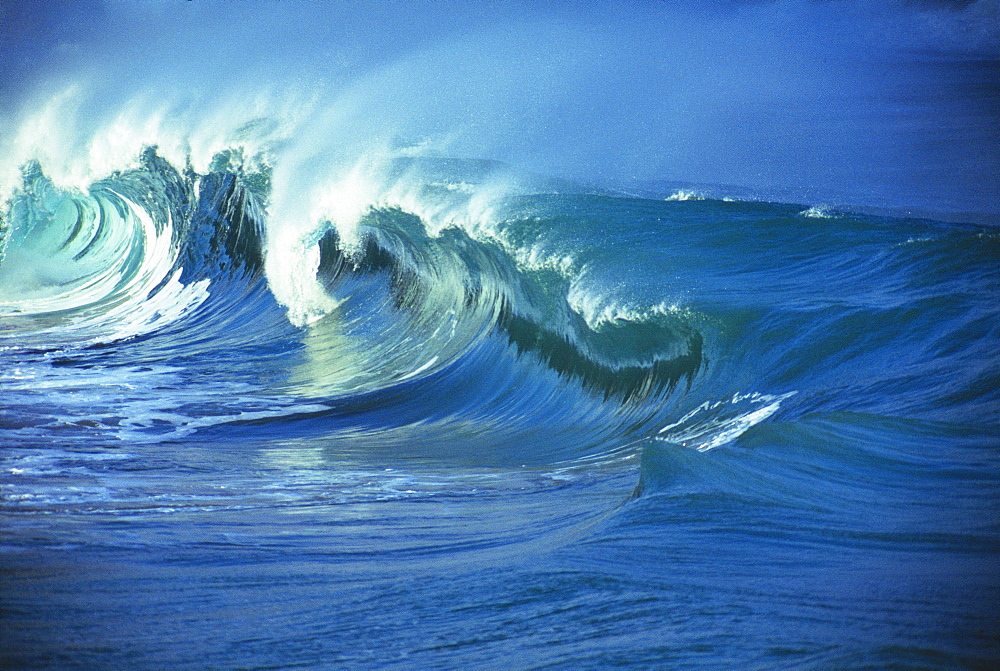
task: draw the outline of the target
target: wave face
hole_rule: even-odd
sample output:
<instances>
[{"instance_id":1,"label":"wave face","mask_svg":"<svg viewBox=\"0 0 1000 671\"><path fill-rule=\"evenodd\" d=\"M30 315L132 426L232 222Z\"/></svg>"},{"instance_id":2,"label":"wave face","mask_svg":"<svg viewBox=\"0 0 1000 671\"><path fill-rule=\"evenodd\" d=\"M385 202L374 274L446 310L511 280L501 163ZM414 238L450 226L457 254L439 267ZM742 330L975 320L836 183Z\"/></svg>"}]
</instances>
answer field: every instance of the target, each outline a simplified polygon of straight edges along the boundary
<instances>
[{"instance_id":1,"label":"wave face","mask_svg":"<svg viewBox=\"0 0 1000 671\"><path fill-rule=\"evenodd\" d=\"M969 152L967 177L989 172L995 73L983 64L935 56L934 92L977 90L965 102L918 99L840 61L823 85L851 119L885 122L885 140L849 137L831 154L837 123L786 93L813 80L812 57L831 56L840 40L896 25L914 50L988 13L981 2L962 7L839 8L874 25L850 25L820 4L690 5L706 14L634 6L635 16L587 4L574 19L557 6L523 18L520 6L476 12L447 4L405 21L376 5L385 34L357 19L349 2L311 22L313 7L259 5L263 19L204 2L171 9L69 9L64 22L0 7L27 28L73 23L67 43L23 67L0 101L0 240L0 666L42 668L490 668L500 660L519 668L750 668L991 667L1000 661L993 606L1000 598L1000 364L1000 241L989 186L951 190L938 165L885 169L861 150L896 147L891 163L919 145L949 166ZM778 107L814 121L815 155L801 154L795 123L757 158L775 172L769 184L719 185L754 145L706 110L683 120L682 109L733 109L746 103L739 127ZM624 77L618 92L608 80L688 53L669 74L669 104L627 103L649 81ZM793 59L770 45L791 5L812 45ZM946 149L918 130L947 106L944 127L975 129ZM838 191L846 174L865 182L849 199L796 197ZM109 16L123 27L129 59L103 39ZM691 182L653 179L660 171L669 153ZM876 42L874 61L923 76ZM83 68L61 63L74 44L94 47ZM658 52L638 37L665 36L668 17L677 39ZM272 63L250 59L285 40L289 51ZM760 71L753 91L732 52ZM474 26L456 38L443 15ZM785 188L800 159L804 186ZM816 166L819 154L840 157L828 172ZM240 44L219 38L220 21ZM733 51L716 56L721 34Z\"/></svg>"},{"instance_id":2,"label":"wave face","mask_svg":"<svg viewBox=\"0 0 1000 671\"><path fill-rule=\"evenodd\" d=\"M434 396L436 403L385 403L402 423L447 420L482 424L483 439L544 414L587 442L566 438L567 447L534 453L529 460L554 462L617 450L624 426L638 438L649 433L677 386L689 388L705 363L702 334L692 318L657 305L596 309L587 303L605 299L581 286L590 254L571 253L556 236L567 206L564 195L515 194L494 205L492 219L462 226L453 219L407 211L390 201L374 202L343 235L331 221L322 220L292 247L295 253L315 261L285 268L268 259L265 207L269 187L266 174L227 171L230 153L217 155L208 175L179 170L148 148L136 166L93 183L84 195L56 187L36 162L28 165L9 203L3 267L4 348L20 373L5 412L21 434L43 442L67 425L96 429L80 439L161 441L209 427L262 418L326 424L360 406L379 406L378 398ZM132 369L158 364L172 371L170 387L194 401L182 403L185 411L137 417L110 411L106 404L73 403L56 414L36 410L33 390L39 375L62 387L51 363L79 382L78 369L104 368L109 359ZM381 176L396 186L403 179L428 202L467 200L485 167L458 162L401 160ZM478 455L483 462L507 461L506 451L523 456L529 447L506 443ZM129 383L140 406L165 393L155 374L153 387ZM236 387L255 398L249 399L230 400ZM172 362L193 357L201 363L176 367ZM447 202L448 216L466 204ZM188 378L212 378L207 387ZM615 201L607 199L599 207L616 209ZM289 251L269 250L283 261ZM268 285L279 286L280 302ZM266 267L281 276L267 278Z\"/></svg>"}]
</instances>

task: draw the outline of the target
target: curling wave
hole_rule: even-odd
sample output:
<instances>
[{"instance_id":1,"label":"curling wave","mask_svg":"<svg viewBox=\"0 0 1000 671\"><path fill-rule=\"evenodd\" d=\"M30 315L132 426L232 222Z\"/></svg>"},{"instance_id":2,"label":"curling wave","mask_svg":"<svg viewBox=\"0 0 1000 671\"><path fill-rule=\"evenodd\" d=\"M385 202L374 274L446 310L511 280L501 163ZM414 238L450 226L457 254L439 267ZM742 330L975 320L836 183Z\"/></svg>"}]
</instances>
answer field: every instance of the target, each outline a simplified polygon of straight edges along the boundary
<instances>
[{"instance_id":1,"label":"curling wave","mask_svg":"<svg viewBox=\"0 0 1000 671\"><path fill-rule=\"evenodd\" d=\"M558 224L563 201L522 189L492 200L488 214L471 223L469 204L496 166L463 161L400 161L390 166L388 185L349 227L325 218L297 243L316 261L285 268L267 256L285 253L268 222L269 170L244 170L241 149L219 151L206 174L173 166L151 146L143 151L137 166L96 180L85 193L57 188L37 161L27 164L4 217L4 256L0 271L4 347L74 366L92 366L97 351L111 343L129 344L130 352L105 354L133 364L242 357L270 372L271 383L260 386L262 372L241 369L229 382L188 394L175 389L167 412L153 413L150 420L109 416L105 408L87 411L79 404L59 422L112 427L133 439L148 428L159 439L232 423L245 426L278 417L309 417L335 426L386 400L382 396L447 395L446 387L463 389L454 402L434 406L392 401L398 423L479 417L489 433L546 413L592 434L583 452L609 450L624 425L649 433L669 394L681 384L690 385L705 363L702 333L681 314L656 309L594 316L581 311L579 281L587 267L548 249L544 232ZM275 284L289 284L312 289L313 317L303 322L294 318L295 306L271 293ZM233 397L235 380L246 380L253 388ZM316 311L316 287L324 300Z\"/></svg>"}]
</instances>

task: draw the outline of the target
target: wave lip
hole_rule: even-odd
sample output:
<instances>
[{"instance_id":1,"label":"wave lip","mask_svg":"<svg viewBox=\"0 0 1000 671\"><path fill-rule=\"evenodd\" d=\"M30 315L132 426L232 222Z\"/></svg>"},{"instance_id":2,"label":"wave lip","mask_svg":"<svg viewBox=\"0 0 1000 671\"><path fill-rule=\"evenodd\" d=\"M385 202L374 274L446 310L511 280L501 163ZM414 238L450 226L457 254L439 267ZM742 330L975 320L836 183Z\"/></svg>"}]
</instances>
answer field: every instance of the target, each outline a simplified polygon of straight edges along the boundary
<instances>
[{"instance_id":1,"label":"wave lip","mask_svg":"<svg viewBox=\"0 0 1000 671\"><path fill-rule=\"evenodd\" d=\"M626 403L647 401L673 389L684 378L690 382L703 364L703 337L673 311L618 311L615 318L592 323L571 304L573 272L531 263L530 256L497 240L518 237L510 231L523 223L507 220L501 233L479 238L458 227L448 227L433 236L422 218L398 208L374 208L362 219L356 231L363 242L351 248L343 244L335 228L329 228L319 243L320 257L317 278L340 307L339 319L348 324L374 323L373 311L390 310L397 315L372 345L382 360L395 356L413 359L413 365L399 380L433 372L456 360L481 339L493 332L522 356L528 356L604 398Z\"/></svg>"},{"instance_id":2,"label":"wave lip","mask_svg":"<svg viewBox=\"0 0 1000 671\"><path fill-rule=\"evenodd\" d=\"M3 263L0 267L0 317L27 317L46 326L39 330L49 334L74 333L88 342L109 342L153 331L199 305L207 296L208 280L186 286L179 282L180 269L175 268L178 213L172 177L144 168L94 183L87 194L64 191L54 186L36 162L24 166L22 187L15 193L8 207ZM146 155L147 168L154 158Z\"/></svg>"},{"instance_id":3,"label":"wave lip","mask_svg":"<svg viewBox=\"0 0 1000 671\"><path fill-rule=\"evenodd\" d=\"M92 183L85 192L56 186L36 160L22 167L22 182L7 202L0 232L3 245L0 267L0 317L6 321L5 331L22 346L52 347L109 343L158 332L202 308L212 293L226 294L221 285L239 277L243 283L261 273L263 208L251 182L226 164L224 153L214 162L219 171L204 175L178 170L158 155L155 147L145 148L136 167L112 173Z\"/></svg>"}]
</instances>

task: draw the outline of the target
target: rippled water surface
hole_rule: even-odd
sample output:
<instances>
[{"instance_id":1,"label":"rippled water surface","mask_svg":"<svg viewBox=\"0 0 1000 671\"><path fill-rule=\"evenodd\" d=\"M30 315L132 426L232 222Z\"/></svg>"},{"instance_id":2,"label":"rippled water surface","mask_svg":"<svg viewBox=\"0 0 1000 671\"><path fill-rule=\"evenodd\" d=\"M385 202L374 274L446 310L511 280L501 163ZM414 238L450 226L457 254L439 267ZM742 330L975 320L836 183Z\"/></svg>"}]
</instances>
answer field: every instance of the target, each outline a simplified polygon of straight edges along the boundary
<instances>
[{"instance_id":1,"label":"rippled water surface","mask_svg":"<svg viewBox=\"0 0 1000 671\"><path fill-rule=\"evenodd\" d=\"M197 50L205 24L107 4L91 19L83 6L57 15L0 8L25 28L3 48L62 39L0 92L10 118L0 128L0 667L45 669L432 668L992 668L1000 661L1000 365L1000 238L988 175L996 160L996 79L982 1L945 9L932 3L871 12L872 26L907 27L908 50L874 42L869 72L836 46L871 29L814 4L776 20L776 2L737 8L693 4L690 13L635 5L635 16L611 8L533 9L529 21L506 6L455 15L480 27L456 36L443 18L412 51L388 39L364 62L357 35L428 28L430 13L408 28L383 9L384 27L319 34L343 8L270 7L270 30L212 3L177 3L289 48L271 62L242 43ZM649 88L634 68L689 54L656 105L632 94ZM217 84L222 56L240 56L259 81ZM159 28L111 46L94 36L152 18ZM688 37L653 48L651 16L685 28ZM916 51L960 26L967 50ZM95 51L71 68L59 59L77 43ZM132 70L141 53L161 54L139 77ZM715 186L656 178L686 172L687 179L744 184ZM786 110L785 127L763 122L766 110ZM741 61L718 60L721 36ZM765 45L806 35L791 52ZM501 16L510 30L484 30L488 16ZM815 57L827 79L810 79Z\"/></svg>"}]
</instances>

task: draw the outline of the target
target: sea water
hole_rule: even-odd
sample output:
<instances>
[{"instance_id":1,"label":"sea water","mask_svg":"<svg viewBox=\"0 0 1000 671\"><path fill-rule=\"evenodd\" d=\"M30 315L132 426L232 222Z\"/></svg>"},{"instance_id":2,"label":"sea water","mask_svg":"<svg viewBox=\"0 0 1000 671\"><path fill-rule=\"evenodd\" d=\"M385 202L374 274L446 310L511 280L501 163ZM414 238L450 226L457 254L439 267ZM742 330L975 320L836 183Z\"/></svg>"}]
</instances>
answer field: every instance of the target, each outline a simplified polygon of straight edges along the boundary
<instances>
[{"instance_id":1,"label":"sea water","mask_svg":"<svg viewBox=\"0 0 1000 671\"><path fill-rule=\"evenodd\" d=\"M6 63L20 64L4 101L2 260L0 260L0 659L6 668L990 668L1000 661L1000 232L995 197L997 62L989 60L991 3L896 8L879 25L926 26L947 56L910 55L893 66L906 75L852 96L836 92L853 120L839 127L828 107L788 97L778 74L805 82L805 60L843 45L818 28L861 31L857 6L840 20L823 5L530 8L530 21L513 4L480 15L460 6L426 11L416 39L397 9L378 5L375 18L358 19L350 3L326 11L304 5L259 6L260 17L238 16L224 4L164 3L142 9L112 3L56 11L8 10L0 18L21 31L7 43ZM630 71L606 37L681 28L714 37L755 27L729 47L760 69L764 94L738 82L744 63L719 73L692 56L686 74L668 81L678 109L746 100L744 122L767 110L792 109L783 124L728 130L726 149L701 162L691 150L704 136L677 124L674 148L652 127L664 108L627 102L606 130L590 134L593 110L580 97ZM194 19L224 21L262 41L305 30L282 57L225 40L217 54ZM815 39L772 70L752 58L766 38L793 26ZM725 186L769 134L784 137L762 172ZM262 80L208 87L226 76L223 60L244 54ZM522 105L535 101L550 119L565 114L565 148ZM645 134L649 170L614 142ZM825 159L802 157L800 182L789 181L801 146L838 148ZM49 44L49 62L33 64L11 56L12 49ZM884 138L835 134L874 119L884 124ZM677 57L676 46L631 45L638 58ZM111 46L96 39L117 27L152 26ZM721 89L710 94L692 87L694 69ZM135 53L159 54L146 81ZM102 80L108 53L129 56ZM957 56L941 25L976 57ZM893 162L922 151L934 166ZM860 148L892 149L892 157L861 157ZM594 168L589 154L602 142L607 158ZM301 71L275 79L283 58ZM391 28L414 43L403 47L386 33ZM794 119L813 119L812 140ZM62 59L93 45L97 56Z\"/></svg>"}]
</instances>

